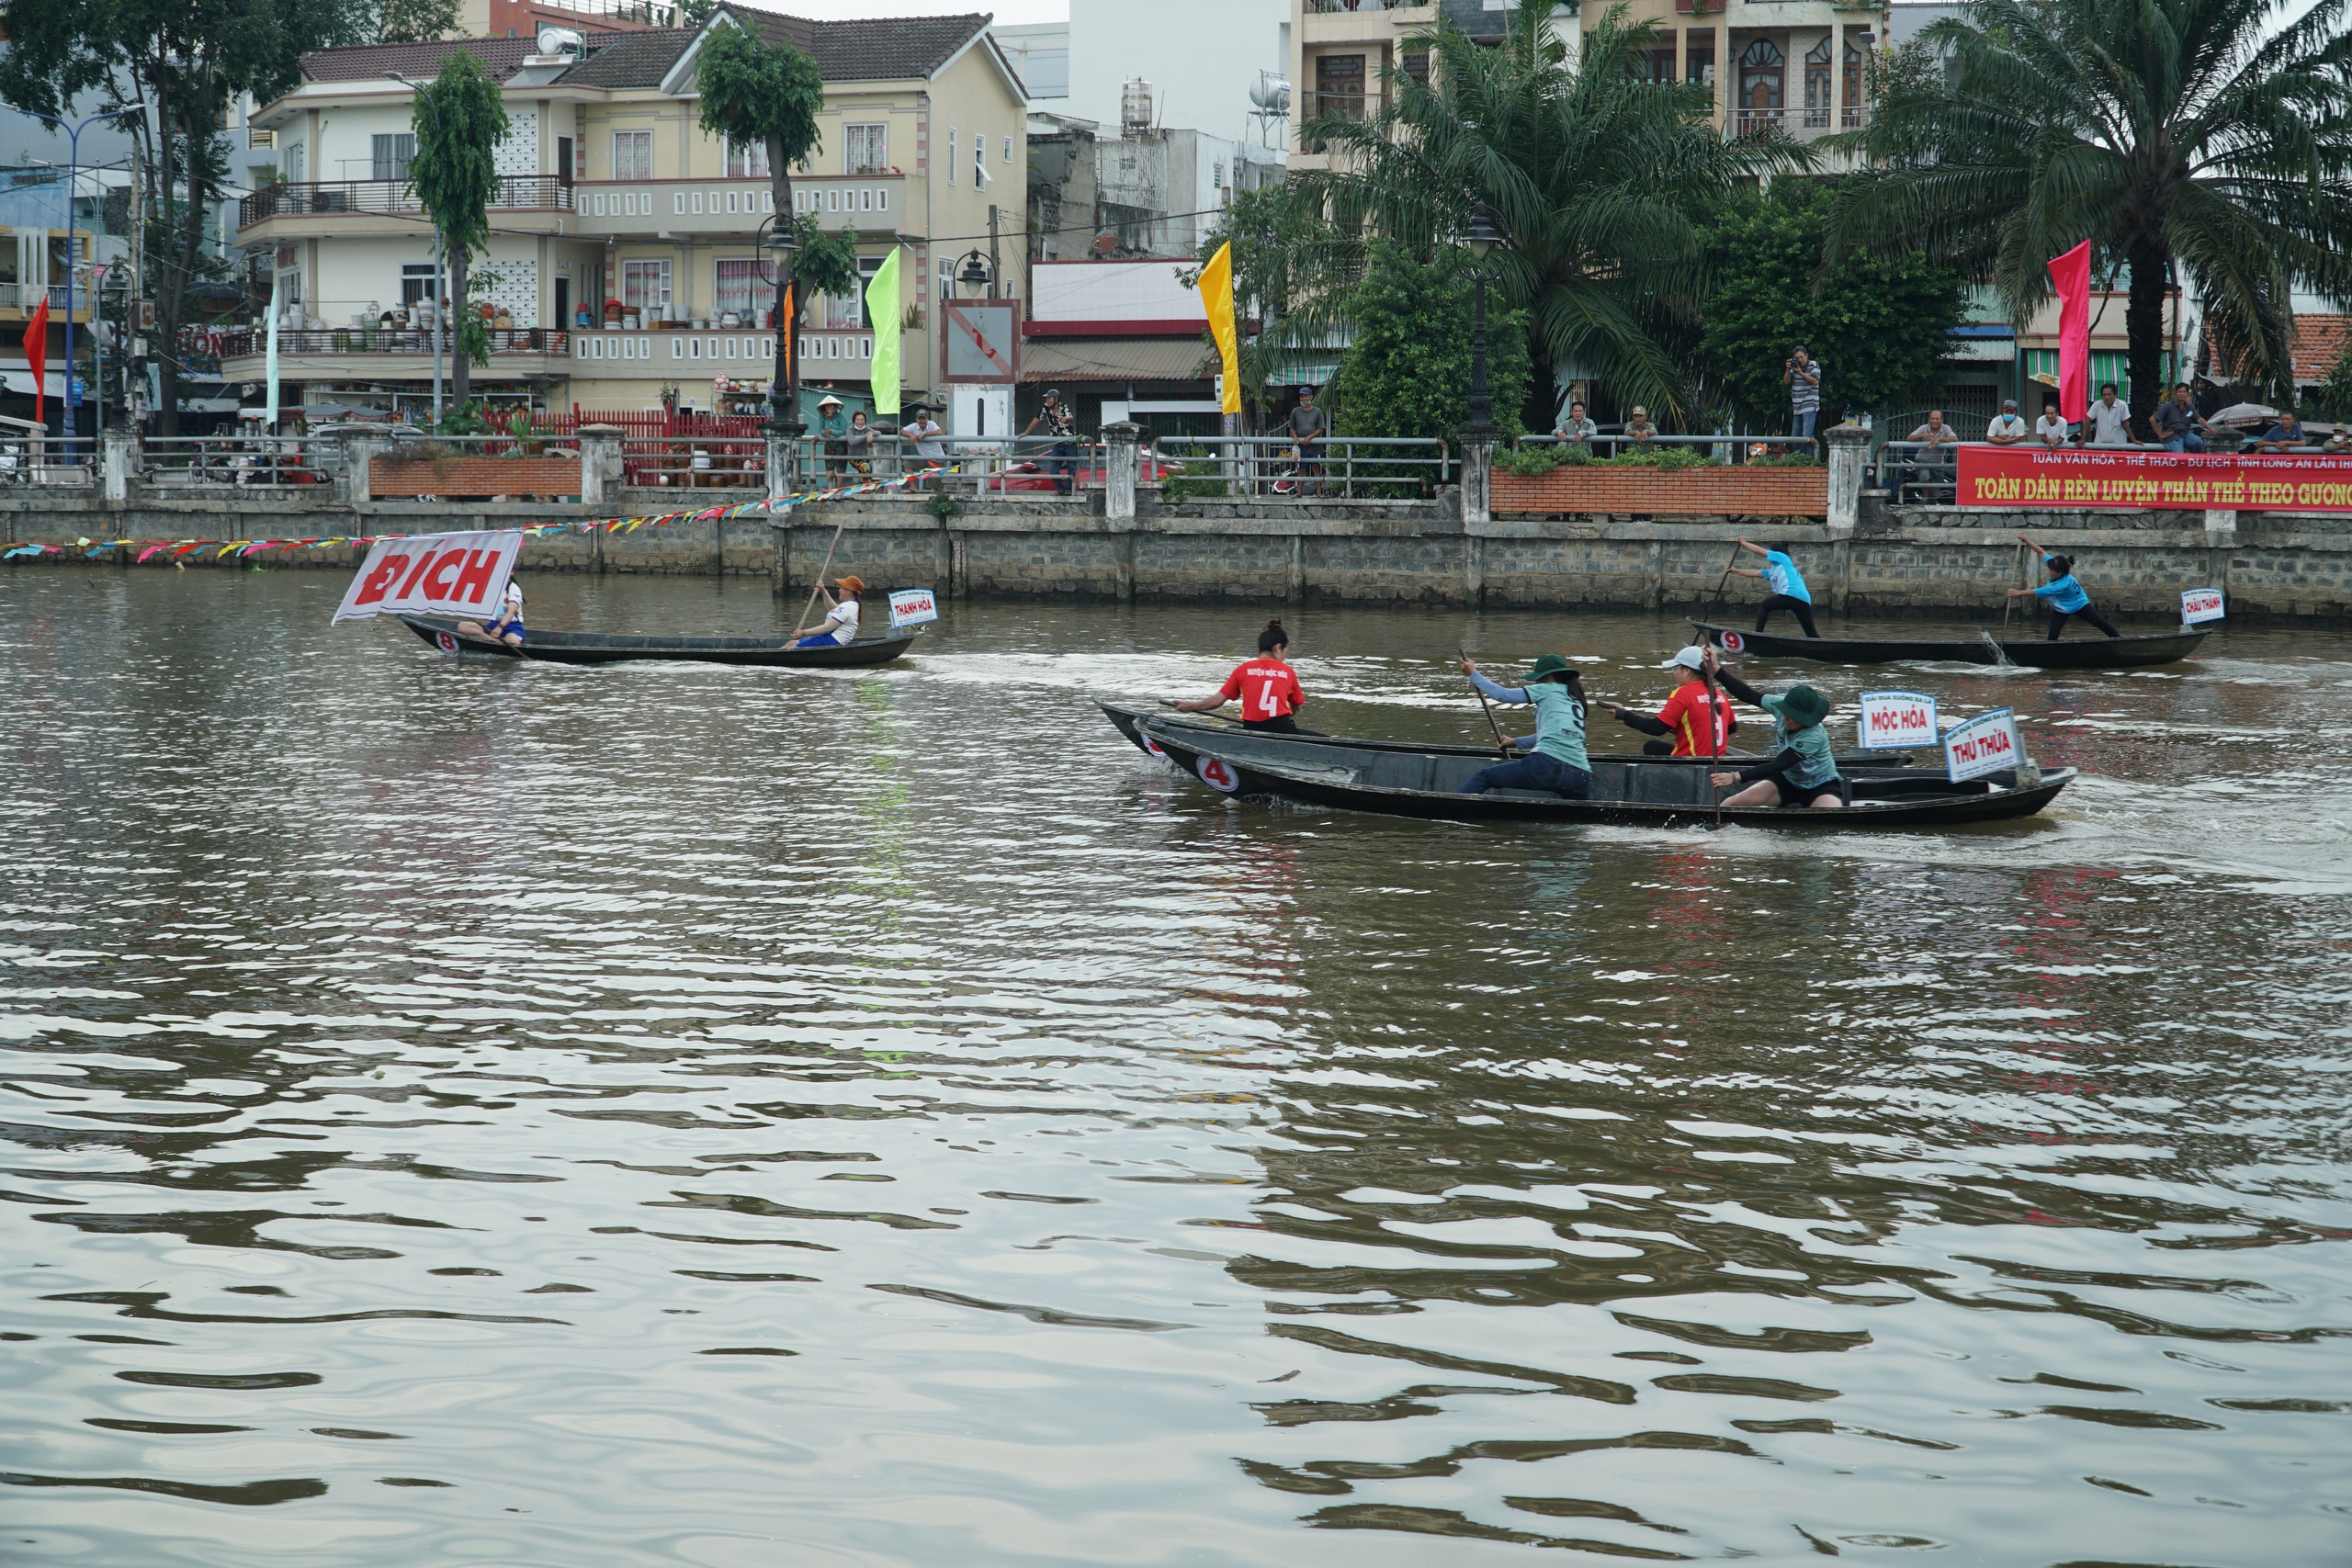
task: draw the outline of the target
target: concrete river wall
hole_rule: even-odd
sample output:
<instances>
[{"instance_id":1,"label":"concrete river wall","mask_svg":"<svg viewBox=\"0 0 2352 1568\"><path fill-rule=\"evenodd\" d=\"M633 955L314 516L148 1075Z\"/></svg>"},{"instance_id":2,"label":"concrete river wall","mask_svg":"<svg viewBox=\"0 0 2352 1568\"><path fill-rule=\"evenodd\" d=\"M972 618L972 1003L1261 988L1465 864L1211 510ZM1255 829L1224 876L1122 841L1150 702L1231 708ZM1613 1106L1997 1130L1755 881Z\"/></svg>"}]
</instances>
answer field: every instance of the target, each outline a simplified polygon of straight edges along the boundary
<instances>
[{"instance_id":1,"label":"concrete river wall","mask_svg":"<svg viewBox=\"0 0 2352 1568\"><path fill-rule=\"evenodd\" d=\"M1836 532L1815 520L1591 515L1464 523L1452 494L1429 502L1188 501L1166 505L1146 492L1133 519L1106 518L1101 497L959 499L944 517L921 495L806 505L776 524L761 515L619 533L563 534L527 543L526 570L767 576L781 592L806 591L839 530L831 572L854 571L875 588L922 585L954 596L1274 604L1642 609L1702 605L1713 599L1739 534L1790 550L1829 610L1878 615L1983 613L2022 579L2018 529L2077 557L2077 573L2111 614L2171 619L2182 588L2218 585L2230 594L2233 619L2330 624L2352 618L2352 518L2312 514L1892 508L1866 495L1857 527ZM325 489L107 502L89 492L18 490L0 494L0 541L275 539L486 528L741 503L752 494L630 490L604 503L348 502ZM360 552L341 546L223 558L209 548L178 558L184 566L350 569ZM128 565L132 550L74 551L7 563L26 570Z\"/></svg>"}]
</instances>

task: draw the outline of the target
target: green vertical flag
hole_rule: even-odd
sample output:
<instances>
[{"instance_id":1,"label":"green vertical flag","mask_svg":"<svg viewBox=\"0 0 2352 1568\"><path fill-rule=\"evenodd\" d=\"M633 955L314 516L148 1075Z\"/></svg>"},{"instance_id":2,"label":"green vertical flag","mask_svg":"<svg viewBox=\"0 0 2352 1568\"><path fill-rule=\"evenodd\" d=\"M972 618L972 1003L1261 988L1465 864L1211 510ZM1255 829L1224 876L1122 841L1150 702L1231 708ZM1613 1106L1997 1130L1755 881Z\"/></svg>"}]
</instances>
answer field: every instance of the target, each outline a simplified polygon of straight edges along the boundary
<instances>
[{"instance_id":1,"label":"green vertical flag","mask_svg":"<svg viewBox=\"0 0 2352 1568\"><path fill-rule=\"evenodd\" d=\"M870 369L870 384L876 414L898 415L900 412L901 349L900 251L895 247L868 285L865 296L868 316L873 324L874 341Z\"/></svg>"}]
</instances>

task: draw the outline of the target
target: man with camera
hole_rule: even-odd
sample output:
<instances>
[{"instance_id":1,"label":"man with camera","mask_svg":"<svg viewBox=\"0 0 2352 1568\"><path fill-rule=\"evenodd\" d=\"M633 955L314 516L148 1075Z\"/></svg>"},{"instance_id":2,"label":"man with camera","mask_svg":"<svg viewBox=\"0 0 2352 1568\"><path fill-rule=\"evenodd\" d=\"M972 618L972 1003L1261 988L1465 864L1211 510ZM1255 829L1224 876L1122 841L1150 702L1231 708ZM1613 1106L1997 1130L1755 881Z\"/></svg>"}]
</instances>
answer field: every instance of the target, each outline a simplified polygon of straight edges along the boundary
<instances>
[{"instance_id":1,"label":"man with camera","mask_svg":"<svg viewBox=\"0 0 2352 1568\"><path fill-rule=\"evenodd\" d=\"M1805 347L1800 344L1784 363L1784 381L1790 387L1792 400L1792 436L1809 440L1814 436L1820 403L1822 364L1811 358Z\"/></svg>"}]
</instances>

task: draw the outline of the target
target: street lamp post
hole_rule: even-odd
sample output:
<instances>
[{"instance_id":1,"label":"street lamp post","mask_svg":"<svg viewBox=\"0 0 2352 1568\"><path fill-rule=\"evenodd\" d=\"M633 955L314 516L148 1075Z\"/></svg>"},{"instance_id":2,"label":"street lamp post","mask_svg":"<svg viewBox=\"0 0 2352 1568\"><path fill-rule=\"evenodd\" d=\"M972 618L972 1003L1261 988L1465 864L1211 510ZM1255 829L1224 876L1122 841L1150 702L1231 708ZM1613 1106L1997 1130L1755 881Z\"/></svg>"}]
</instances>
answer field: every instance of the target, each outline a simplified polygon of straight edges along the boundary
<instances>
[{"instance_id":1,"label":"street lamp post","mask_svg":"<svg viewBox=\"0 0 2352 1568\"><path fill-rule=\"evenodd\" d=\"M1485 264L1495 246L1502 241L1488 208L1482 201L1474 206L1470 225L1462 242L1471 259L1476 293L1472 376L1465 430L1484 434L1494 430L1488 362L1488 342L1486 304L1487 276Z\"/></svg>"},{"instance_id":2,"label":"street lamp post","mask_svg":"<svg viewBox=\"0 0 2352 1568\"><path fill-rule=\"evenodd\" d=\"M779 211L763 243L770 254L775 290L776 369L771 379L772 426L776 436L796 441L807 429L798 417L798 375L791 310L786 295L792 290L798 247L791 214Z\"/></svg>"},{"instance_id":3,"label":"street lamp post","mask_svg":"<svg viewBox=\"0 0 2352 1568\"><path fill-rule=\"evenodd\" d=\"M25 111L69 134L69 179L66 202L67 232L65 321L64 326L64 389L62 434L67 439L69 454L76 433L74 349L74 269L78 248L74 207L78 195L78 136L87 126L145 107L144 102L91 116L70 124L63 119L34 111Z\"/></svg>"}]
</instances>

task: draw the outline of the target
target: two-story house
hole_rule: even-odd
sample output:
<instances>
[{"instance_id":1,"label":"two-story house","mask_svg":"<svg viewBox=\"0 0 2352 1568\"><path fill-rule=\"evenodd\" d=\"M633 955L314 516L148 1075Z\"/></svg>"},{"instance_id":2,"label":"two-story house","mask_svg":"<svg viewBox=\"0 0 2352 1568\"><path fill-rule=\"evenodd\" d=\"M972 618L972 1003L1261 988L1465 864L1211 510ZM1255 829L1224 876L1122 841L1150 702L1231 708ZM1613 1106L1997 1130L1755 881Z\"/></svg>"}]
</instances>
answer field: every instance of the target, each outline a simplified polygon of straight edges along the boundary
<instances>
[{"instance_id":1,"label":"two-story house","mask_svg":"<svg viewBox=\"0 0 2352 1568\"><path fill-rule=\"evenodd\" d=\"M774 283L762 239L775 214L764 150L727 146L697 127L696 48L709 28L739 22L808 52L825 80L820 150L794 173L795 203L822 225L854 231L867 275L904 246L905 385L931 388L943 357L941 299L959 256L986 243L992 206L1017 235L1025 164L1025 92L980 15L818 22L731 6L699 28L550 29L537 36L344 48L306 56L301 84L255 113L254 125L276 133L281 177L243 202L239 239L271 250L281 318L281 400L416 413L431 405L434 368L427 322L438 290L432 230L411 183L413 89L459 49L472 52L501 88L511 130L495 154L502 183L471 299L498 311L490 365L472 371L473 389L495 408L646 410L673 389L680 406L707 408L763 395L775 368ZM801 379L864 389L873 346L862 297L811 299L799 342ZM224 368L232 378L261 376L265 333L232 334Z\"/></svg>"}]
</instances>

